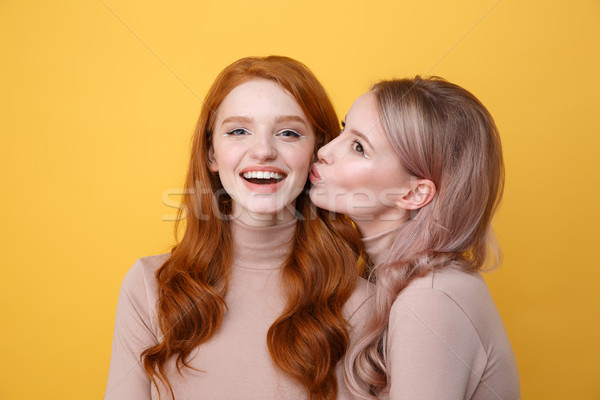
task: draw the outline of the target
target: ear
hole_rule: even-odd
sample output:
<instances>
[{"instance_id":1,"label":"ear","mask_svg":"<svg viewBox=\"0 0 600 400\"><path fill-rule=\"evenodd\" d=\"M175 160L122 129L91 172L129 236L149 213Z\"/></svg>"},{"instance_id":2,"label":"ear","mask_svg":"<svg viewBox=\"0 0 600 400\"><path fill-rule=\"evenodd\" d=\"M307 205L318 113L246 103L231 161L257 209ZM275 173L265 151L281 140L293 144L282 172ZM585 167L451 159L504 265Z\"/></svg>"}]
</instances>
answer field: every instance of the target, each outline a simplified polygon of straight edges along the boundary
<instances>
[{"instance_id":1,"label":"ear","mask_svg":"<svg viewBox=\"0 0 600 400\"><path fill-rule=\"evenodd\" d=\"M431 202L435 196L436 190L435 184L431 180L425 179L418 179L412 183L409 191L396 201L396 205L401 208L408 210L418 210Z\"/></svg>"},{"instance_id":2,"label":"ear","mask_svg":"<svg viewBox=\"0 0 600 400\"><path fill-rule=\"evenodd\" d=\"M215 157L214 152L213 146L212 145L208 147L207 156L207 161L209 170L214 173L217 173L219 169L218 168L218 164Z\"/></svg>"}]
</instances>

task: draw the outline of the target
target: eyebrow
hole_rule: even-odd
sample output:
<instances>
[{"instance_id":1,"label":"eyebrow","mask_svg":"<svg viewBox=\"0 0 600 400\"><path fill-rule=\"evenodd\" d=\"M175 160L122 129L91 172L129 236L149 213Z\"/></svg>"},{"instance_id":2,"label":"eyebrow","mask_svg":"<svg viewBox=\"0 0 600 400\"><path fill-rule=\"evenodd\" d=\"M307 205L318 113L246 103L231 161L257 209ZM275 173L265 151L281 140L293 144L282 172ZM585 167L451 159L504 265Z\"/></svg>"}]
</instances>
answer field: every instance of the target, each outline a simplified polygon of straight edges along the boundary
<instances>
[{"instance_id":1,"label":"eyebrow","mask_svg":"<svg viewBox=\"0 0 600 400\"><path fill-rule=\"evenodd\" d=\"M301 123L306 126L308 126L307 121L303 118L297 115L281 115L283 116L278 116L274 119L275 123L290 122L297 122ZM242 116L232 116L226 118L221 121L222 126L227 123L253 123L253 118Z\"/></svg>"},{"instance_id":2,"label":"eyebrow","mask_svg":"<svg viewBox=\"0 0 600 400\"><path fill-rule=\"evenodd\" d=\"M297 115L282 115L284 116L279 116L275 118L275 122L279 123L282 122L287 122L292 121L299 122L305 125L307 124L306 120L305 119Z\"/></svg>"},{"instance_id":3,"label":"eyebrow","mask_svg":"<svg viewBox=\"0 0 600 400\"><path fill-rule=\"evenodd\" d=\"M241 116L232 116L226 118L221 121L221 124L223 124L231 122L238 122L247 123L252 122L252 118Z\"/></svg>"}]
</instances>

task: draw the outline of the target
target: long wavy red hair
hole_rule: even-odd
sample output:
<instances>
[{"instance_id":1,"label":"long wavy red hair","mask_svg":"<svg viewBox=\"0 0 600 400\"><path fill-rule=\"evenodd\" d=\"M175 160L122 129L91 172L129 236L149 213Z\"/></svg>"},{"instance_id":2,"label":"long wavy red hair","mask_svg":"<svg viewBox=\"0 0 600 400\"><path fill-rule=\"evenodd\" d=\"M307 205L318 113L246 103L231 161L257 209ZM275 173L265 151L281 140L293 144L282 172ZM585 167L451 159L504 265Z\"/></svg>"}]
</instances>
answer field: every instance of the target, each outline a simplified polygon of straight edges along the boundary
<instances>
[{"instance_id":1,"label":"long wavy red hair","mask_svg":"<svg viewBox=\"0 0 600 400\"><path fill-rule=\"evenodd\" d=\"M192 142L191 156L185 186L189 194L183 200L187 215L184 234L156 275L158 286L158 322L163 336L159 343L146 349L141 355L145 370L157 388L159 380L166 384L174 398L173 390L165 372L165 363L176 354L176 367L188 366L188 355L218 332L227 309L225 298L232 261L232 239L227 215L231 213L231 198L225 193L218 176L209 172L207 160L217 108L231 90L242 83L258 78L273 80L293 96L313 126L317 139L317 148L331 140L339 133L339 125L334 108L322 86L306 66L288 57L271 56L262 58L243 58L226 67L215 80L205 99ZM306 388L309 400L335 399L337 394L336 365L346 351L349 339L342 308L354 289L358 275L357 252L362 247L357 231L345 217L315 208L308 200L308 185L296 201L298 220L292 250L284 266L282 283L287 294L287 307L270 328L266 338L271 356L277 367L298 381Z\"/></svg>"}]
</instances>

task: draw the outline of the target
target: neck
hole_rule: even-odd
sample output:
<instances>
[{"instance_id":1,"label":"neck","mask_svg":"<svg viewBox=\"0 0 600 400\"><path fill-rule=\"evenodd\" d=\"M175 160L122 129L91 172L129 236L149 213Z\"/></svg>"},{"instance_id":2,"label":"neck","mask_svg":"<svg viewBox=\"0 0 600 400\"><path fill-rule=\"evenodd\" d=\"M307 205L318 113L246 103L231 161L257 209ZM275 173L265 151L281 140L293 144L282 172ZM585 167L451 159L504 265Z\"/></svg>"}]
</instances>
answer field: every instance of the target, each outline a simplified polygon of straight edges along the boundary
<instances>
[{"instance_id":1,"label":"neck","mask_svg":"<svg viewBox=\"0 0 600 400\"><path fill-rule=\"evenodd\" d=\"M367 236L363 236L362 240L365 250L372 262L376 265L380 264L385 260L394 241L403 224L398 224L395 226L390 227L386 230L380 230L377 232Z\"/></svg>"},{"instance_id":2,"label":"neck","mask_svg":"<svg viewBox=\"0 0 600 400\"><path fill-rule=\"evenodd\" d=\"M231 221L231 228L233 244L233 265L251 269L272 269L281 267L289 255L292 247L296 228L296 220L294 219L277 225L263 226L248 225L239 219L235 219Z\"/></svg>"},{"instance_id":3,"label":"neck","mask_svg":"<svg viewBox=\"0 0 600 400\"><path fill-rule=\"evenodd\" d=\"M255 213L243 208L239 208L234 206L234 212L233 210L234 219L239 221L248 226L261 227L266 227L280 225L289 223L291 221L296 219L291 210L286 207L282 210L273 214L267 214Z\"/></svg>"},{"instance_id":4,"label":"neck","mask_svg":"<svg viewBox=\"0 0 600 400\"><path fill-rule=\"evenodd\" d=\"M407 222L403 219L392 219L388 220L379 218L370 220L351 217L352 221L354 222L360 233L363 238L369 237L380 233L389 231L402 226Z\"/></svg>"}]
</instances>

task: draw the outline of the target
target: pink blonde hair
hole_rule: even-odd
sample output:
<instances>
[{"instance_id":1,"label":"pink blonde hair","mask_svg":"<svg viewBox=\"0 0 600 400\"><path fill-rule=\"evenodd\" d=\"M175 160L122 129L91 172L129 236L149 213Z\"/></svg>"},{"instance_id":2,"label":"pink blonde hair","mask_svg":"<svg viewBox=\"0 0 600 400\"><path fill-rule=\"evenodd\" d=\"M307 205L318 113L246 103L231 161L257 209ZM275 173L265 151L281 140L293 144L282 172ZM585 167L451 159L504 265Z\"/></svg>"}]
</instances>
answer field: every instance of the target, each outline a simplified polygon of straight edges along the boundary
<instances>
[{"instance_id":1,"label":"pink blonde hair","mask_svg":"<svg viewBox=\"0 0 600 400\"><path fill-rule=\"evenodd\" d=\"M376 284L375 311L363 335L348 351L345 367L347 380L354 391L364 399L373 399L388 384L384 340L391 307L398 294L415 278L440 268L454 268L467 272L476 272L489 262L492 266L500 261L500 254L494 242L491 226L492 217L501 199L504 183L504 170L500 138L492 116L477 98L465 89L437 77L423 78L418 76L413 79L390 80L377 83L372 90L376 97L384 129L391 144L406 170L416 178L432 180L438 190L432 201L417 212L400 230L383 263L375 266L371 272Z\"/></svg>"}]
</instances>

